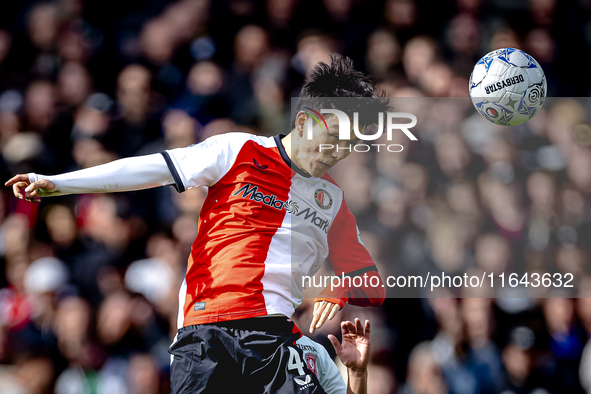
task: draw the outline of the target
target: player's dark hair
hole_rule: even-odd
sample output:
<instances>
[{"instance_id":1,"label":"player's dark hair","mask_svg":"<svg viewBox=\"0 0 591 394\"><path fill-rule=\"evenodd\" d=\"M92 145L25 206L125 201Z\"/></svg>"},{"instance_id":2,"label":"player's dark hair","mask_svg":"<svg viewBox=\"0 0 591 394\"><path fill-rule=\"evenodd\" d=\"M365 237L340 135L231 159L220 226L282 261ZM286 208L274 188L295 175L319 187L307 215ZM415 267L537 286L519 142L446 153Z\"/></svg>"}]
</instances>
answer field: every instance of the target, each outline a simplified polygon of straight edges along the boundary
<instances>
[{"instance_id":1,"label":"player's dark hair","mask_svg":"<svg viewBox=\"0 0 591 394\"><path fill-rule=\"evenodd\" d=\"M352 59L338 54L332 54L330 65L321 61L315 65L302 88L300 96L293 112L292 128L295 124L295 119L298 113L304 108L310 108L316 111L329 108L338 109L349 114L355 112L359 113L361 125L378 122L376 116L379 111L385 113L393 110L389 104L389 99L376 90L376 86L368 76L355 69ZM350 100L338 100L338 98L358 98Z\"/></svg>"}]
</instances>

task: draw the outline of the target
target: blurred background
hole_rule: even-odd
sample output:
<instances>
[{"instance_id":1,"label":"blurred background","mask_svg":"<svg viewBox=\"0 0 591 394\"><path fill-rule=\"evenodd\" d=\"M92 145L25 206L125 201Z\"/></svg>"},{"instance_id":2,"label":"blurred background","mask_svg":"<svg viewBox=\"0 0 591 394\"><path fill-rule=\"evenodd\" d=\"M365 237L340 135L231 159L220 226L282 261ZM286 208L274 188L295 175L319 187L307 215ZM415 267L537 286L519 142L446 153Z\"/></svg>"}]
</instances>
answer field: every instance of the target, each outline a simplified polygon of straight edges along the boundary
<instances>
[{"instance_id":1,"label":"blurred background","mask_svg":"<svg viewBox=\"0 0 591 394\"><path fill-rule=\"evenodd\" d=\"M575 274L579 293L554 294L563 298L520 298L518 293L492 299L476 293L444 293L435 298L390 299L376 311L346 306L341 319L368 318L372 321L373 354L370 369L370 393L431 394L591 393L591 312L589 271L591 167L590 100L566 98L588 96L590 88L591 1L585 0L321 0L181 0L72 0L3 2L0 17L0 178L27 172L52 174L84 168L120 158L190 145L216 134L237 130L269 136L290 131L290 105L311 66L337 51L353 58L358 68L371 74L387 94L400 100L399 108L426 110L417 131L419 142L395 141L405 146L403 153L378 155L354 154L333 170L383 276L440 270L447 272L569 272ZM112 195L66 196L32 204L15 199L7 187L0 194L0 392L6 394L145 394L169 392L169 345L176 330L177 296L206 190L196 188L179 195L171 188ZM536 58L547 75L550 100L534 120L509 130L492 126L470 107L467 82L473 65L485 52L502 47L519 47ZM304 330L312 317L308 298L293 317ZM325 334L339 332L336 320L324 326L313 338L329 346Z\"/></svg>"}]
</instances>

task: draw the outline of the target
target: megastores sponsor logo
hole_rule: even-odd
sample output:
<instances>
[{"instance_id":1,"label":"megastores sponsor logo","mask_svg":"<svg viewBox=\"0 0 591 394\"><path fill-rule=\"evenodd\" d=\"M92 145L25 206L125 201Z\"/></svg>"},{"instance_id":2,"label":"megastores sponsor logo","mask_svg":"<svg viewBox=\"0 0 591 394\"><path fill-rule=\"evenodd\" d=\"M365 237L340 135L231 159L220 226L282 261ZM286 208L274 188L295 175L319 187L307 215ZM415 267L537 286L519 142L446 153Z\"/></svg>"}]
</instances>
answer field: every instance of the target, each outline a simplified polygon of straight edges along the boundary
<instances>
[{"instance_id":1,"label":"megastores sponsor logo","mask_svg":"<svg viewBox=\"0 0 591 394\"><path fill-rule=\"evenodd\" d=\"M301 210L296 202L292 200L283 201L273 194L265 194L259 191L259 186L247 183L232 195L237 196L258 202L278 210L282 210L284 209L289 213L298 217L303 215L305 220L310 222L314 225L322 230L327 234L328 233L329 221L325 219L315 210L308 207L308 208ZM332 206L332 197L330 202Z\"/></svg>"}]
</instances>

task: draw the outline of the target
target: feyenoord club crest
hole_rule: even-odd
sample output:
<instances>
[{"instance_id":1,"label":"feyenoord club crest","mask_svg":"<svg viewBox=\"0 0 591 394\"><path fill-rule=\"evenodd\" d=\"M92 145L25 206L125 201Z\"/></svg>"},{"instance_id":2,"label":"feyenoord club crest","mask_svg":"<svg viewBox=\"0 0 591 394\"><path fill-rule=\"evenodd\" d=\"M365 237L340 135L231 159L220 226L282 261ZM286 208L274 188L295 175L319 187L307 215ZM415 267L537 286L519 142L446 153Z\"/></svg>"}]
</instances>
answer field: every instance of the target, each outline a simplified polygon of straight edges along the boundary
<instances>
[{"instance_id":1,"label":"feyenoord club crest","mask_svg":"<svg viewBox=\"0 0 591 394\"><path fill-rule=\"evenodd\" d=\"M314 195L315 201L320 208L326 210L332 207L333 201L331 196L326 190L322 189L317 189L314 193Z\"/></svg>"}]
</instances>

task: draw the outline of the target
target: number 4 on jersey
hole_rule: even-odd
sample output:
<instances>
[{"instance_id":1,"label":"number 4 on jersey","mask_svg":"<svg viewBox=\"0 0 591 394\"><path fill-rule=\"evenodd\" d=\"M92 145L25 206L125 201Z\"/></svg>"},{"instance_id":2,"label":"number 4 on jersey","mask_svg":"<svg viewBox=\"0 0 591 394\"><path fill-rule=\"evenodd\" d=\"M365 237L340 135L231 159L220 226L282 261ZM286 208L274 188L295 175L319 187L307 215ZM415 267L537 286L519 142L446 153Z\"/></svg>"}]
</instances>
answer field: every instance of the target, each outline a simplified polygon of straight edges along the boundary
<instances>
[{"instance_id":1,"label":"number 4 on jersey","mask_svg":"<svg viewBox=\"0 0 591 394\"><path fill-rule=\"evenodd\" d=\"M287 367L289 371L296 369L297 369L298 375L302 376L306 374L303 367L304 367L304 363L303 363L297 350L291 347L288 347L290 354Z\"/></svg>"}]
</instances>

